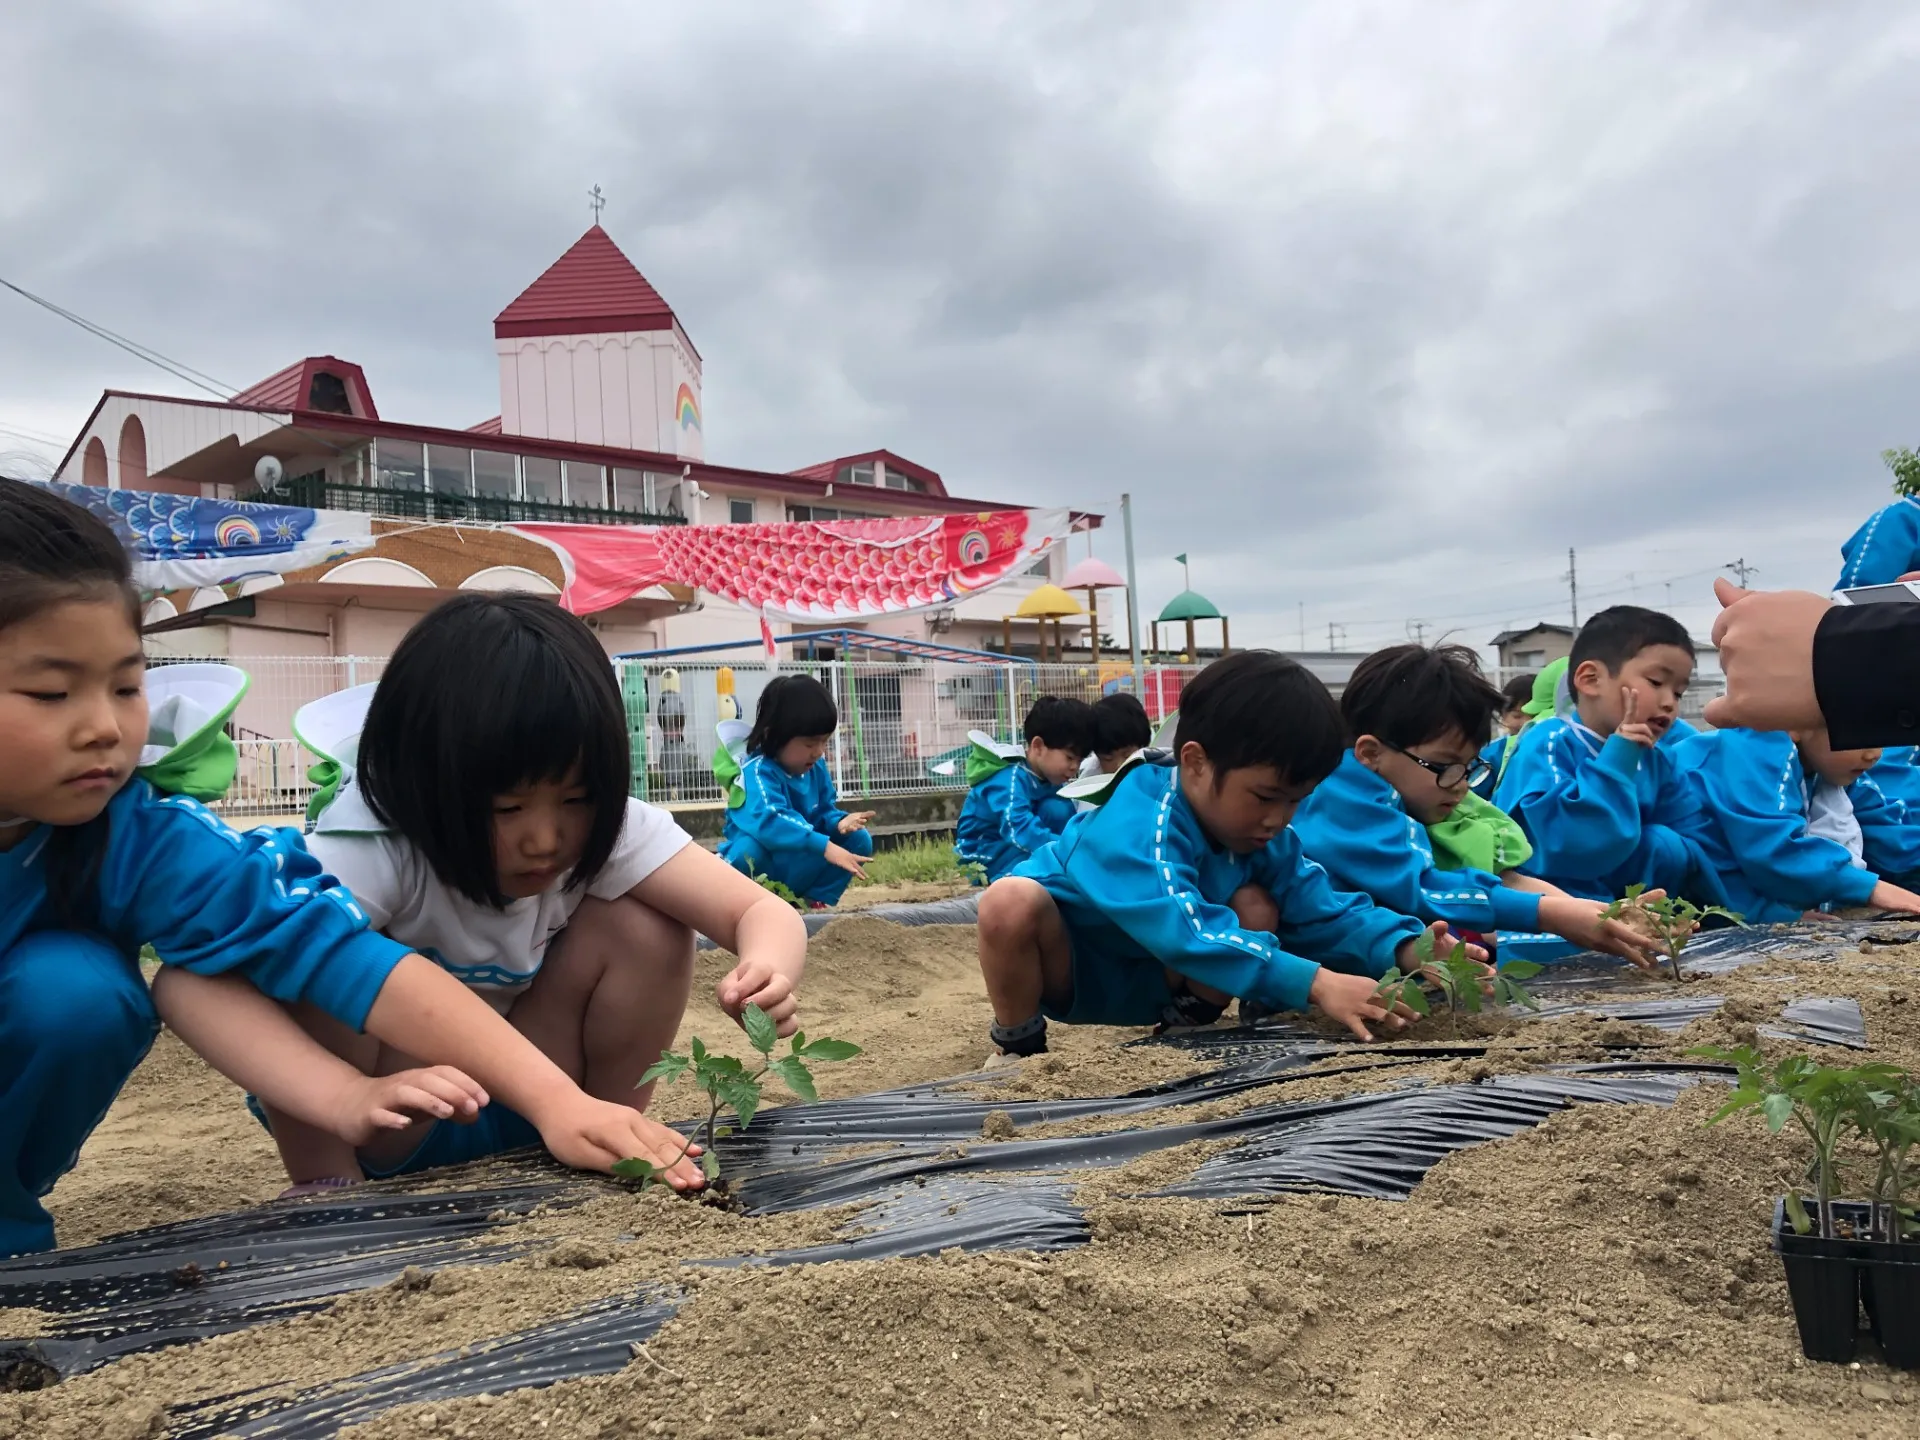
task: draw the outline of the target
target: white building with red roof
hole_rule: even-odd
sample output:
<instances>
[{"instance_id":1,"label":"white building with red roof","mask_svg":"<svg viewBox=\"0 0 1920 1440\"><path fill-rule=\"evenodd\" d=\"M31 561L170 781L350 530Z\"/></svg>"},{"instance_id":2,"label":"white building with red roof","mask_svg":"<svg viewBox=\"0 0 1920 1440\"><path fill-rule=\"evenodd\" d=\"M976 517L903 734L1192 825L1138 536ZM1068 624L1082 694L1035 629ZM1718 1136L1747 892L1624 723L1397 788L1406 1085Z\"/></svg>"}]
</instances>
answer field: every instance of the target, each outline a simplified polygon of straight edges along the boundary
<instances>
[{"instance_id":1,"label":"white building with red roof","mask_svg":"<svg viewBox=\"0 0 1920 1440\"><path fill-rule=\"evenodd\" d=\"M372 551L311 569L247 583L242 594L210 590L162 596L150 606L149 621L196 616L193 652L232 655L386 655L415 620L453 589L515 589L556 595L564 579L552 550L514 534L471 526L493 522L704 525L1023 509L1019 502L952 497L938 472L881 448L778 473L724 466L705 460L701 356L670 306L597 223L497 316L493 325L500 378L499 415L464 430L418 425L382 416L362 367L334 355L309 356L222 402L116 390L104 392L54 477L67 483L245 499L371 513L378 542ZM683 586L659 586L592 618L611 652L755 638L759 621L750 613ZM1065 572L1064 546L1016 581L958 601L950 612L873 621L876 631L982 649L998 646L1002 620L1030 589ZM283 478L268 491L255 482L270 457ZM1094 528L1100 517L1083 514L1075 528Z\"/></svg>"}]
</instances>

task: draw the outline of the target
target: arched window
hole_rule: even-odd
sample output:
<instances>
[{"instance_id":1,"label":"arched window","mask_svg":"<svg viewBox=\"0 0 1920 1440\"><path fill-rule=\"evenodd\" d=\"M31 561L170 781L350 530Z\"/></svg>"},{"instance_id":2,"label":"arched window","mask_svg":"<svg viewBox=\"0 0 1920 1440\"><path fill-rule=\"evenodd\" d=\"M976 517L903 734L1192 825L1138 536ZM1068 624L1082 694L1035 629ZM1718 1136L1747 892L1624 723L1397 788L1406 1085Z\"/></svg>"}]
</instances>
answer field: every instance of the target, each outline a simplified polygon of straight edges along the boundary
<instances>
[{"instance_id":1,"label":"arched window","mask_svg":"<svg viewBox=\"0 0 1920 1440\"><path fill-rule=\"evenodd\" d=\"M123 489L138 489L144 486L148 478L148 463L147 444L143 426L137 415L128 415L123 424L119 441L119 487Z\"/></svg>"},{"instance_id":2,"label":"arched window","mask_svg":"<svg viewBox=\"0 0 1920 1440\"><path fill-rule=\"evenodd\" d=\"M109 485L107 452L101 439L97 435L88 441L83 454L82 484L92 487L105 488Z\"/></svg>"}]
</instances>

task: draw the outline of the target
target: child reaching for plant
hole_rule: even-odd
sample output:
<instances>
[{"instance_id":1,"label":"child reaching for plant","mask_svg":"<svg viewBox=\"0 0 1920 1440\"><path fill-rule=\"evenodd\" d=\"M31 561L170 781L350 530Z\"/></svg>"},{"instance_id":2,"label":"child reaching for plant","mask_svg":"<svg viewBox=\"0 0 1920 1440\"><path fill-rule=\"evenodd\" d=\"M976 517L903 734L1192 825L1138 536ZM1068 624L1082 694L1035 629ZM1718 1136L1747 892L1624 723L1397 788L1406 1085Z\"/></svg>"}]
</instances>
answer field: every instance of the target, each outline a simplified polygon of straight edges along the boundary
<instances>
[{"instance_id":1,"label":"child reaching for plant","mask_svg":"<svg viewBox=\"0 0 1920 1440\"><path fill-rule=\"evenodd\" d=\"M1546 932L1591 949L1616 954L1646 968L1656 962L1657 948L1638 932L1606 916L1603 902L1568 895L1554 886L1516 873L1524 852L1482 869L1441 868L1427 827L1454 822L1480 773L1489 767L1476 742L1511 699L1486 681L1472 650L1409 644L1378 651L1357 665L1343 692L1339 707L1354 742L1332 774L1303 801L1291 824L1307 857L1323 866L1336 887L1365 894L1379 905L1480 936L1502 931ZM1488 805L1481 822L1511 823Z\"/></svg>"},{"instance_id":2,"label":"child reaching for plant","mask_svg":"<svg viewBox=\"0 0 1920 1440\"><path fill-rule=\"evenodd\" d=\"M690 995L695 928L742 957L718 987L719 1005L736 1020L751 1002L788 1034L794 1029L806 934L794 911L687 838L666 813L631 799L626 716L611 664L583 621L534 596L469 594L448 602L421 620L397 648L368 705L353 772L318 818L307 845L322 865L346 884L373 928L431 960L433 973L490 1020L514 1057L493 1067L529 1098L559 1085L622 1115L647 1147L605 1157L663 1164L684 1150L682 1137L642 1115L652 1089L637 1082L672 1040ZM356 1149L267 1100L266 1113L292 1180L303 1185L342 1183L454 1163L553 1138L500 1080L490 1083L495 1098L470 1125L429 1123L376 1137ZM361 1036L314 1005L295 1010L314 1038L365 1074L410 1067L417 1049L405 1036ZM697 1168L684 1159L664 1176L680 1185L697 1183Z\"/></svg>"},{"instance_id":3,"label":"child reaching for plant","mask_svg":"<svg viewBox=\"0 0 1920 1440\"><path fill-rule=\"evenodd\" d=\"M1047 1021L1110 1025L1209 1024L1234 996L1265 1009L1319 1009L1365 1040L1371 1023L1401 1029L1412 1012L1376 996L1377 983L1390 969L1421 970L1422 923L1334 890L1322 868L1306 859L1288 824L1296 806L1338 763L1345 745L1340 713L1324 685L1295 662L1272 652L1246 651L1213 663L1183 693L1174 756L1164 764L1143 756L1121 771L1098 810L1077 820L1060 840L988 890L979 907L979 957L995 1017L990 1036L1001 1055L1045 1052ZM1435 956L1445 958L1457 943L1440 923L1431 927Z\"/></svg>"},{"instance_id":4,"label":"child reaching for plant","mask_svg":"<svg viewBox=\"0 0 1920 1440\"><path fill-rule=\"evenodd\" d=\"M824 757L837 727L837 708L824 686L810 675L773 678L761 694L739 779L744 801L726 813L720 856L739 871L767 876L818 907L836 904L852 879L864 873L864 862L873 855L873 837L868 828L874 812L847 812L838 808L836 790Z\"/></svg>"},{"instance_id":5,"label":"child reaching for plant","mask_svg":"<svg viewBox=\"0 0 1920 1440\"><path fill-rule=\"evenodd\" d=\"M43 489L0 480L0 858L0 1257L51 1247L54 1226L42 1202L151 1044L161 1015L217 1068L316 1129L356 1144L418 1116L471 1119L494 1091L535 1113L550 1146L574 1164L606 1166L629 1155L673 1156L611 1107L589 1100L552 1068L514 1065L532 1047L434 965L370 930L350 896L323 874L291 830L236 833L191 797L164 791L146 777L174 770L182 745L152 769L141 752L151 737L138 604L126 551L101 519ZM446 1065L371 1078L327 1055L306 1038L275 1000L299 1003ZM221 1031L189 992L207 986L242 1025ZM164 962L150 993L138 966L140 947L150 944ZM218 794L231 779L231 751L225 773L199 793ZM194 737L223 743L217 717Z\"/></svg>"},{"instance_id":6,"label":"child reaching for plant","mask_svg":"<svg viewBox=\"0 0 1920 1440\"><path fill-rule=\"evenodd\" d=\"M1702 803L1686 829L1715 866L1728 906L1750 923L1778 923L1799 919L1804 912L1855 905L1920 914L1920 896L1885 880L1867 867L1863 835L1849 792L1881 759L1879 750L1835 751L1824 729L1791 733L1729 729L1699 733L1683 743L1679 757L1687 779Z\"/></svg>"}]
</instances>

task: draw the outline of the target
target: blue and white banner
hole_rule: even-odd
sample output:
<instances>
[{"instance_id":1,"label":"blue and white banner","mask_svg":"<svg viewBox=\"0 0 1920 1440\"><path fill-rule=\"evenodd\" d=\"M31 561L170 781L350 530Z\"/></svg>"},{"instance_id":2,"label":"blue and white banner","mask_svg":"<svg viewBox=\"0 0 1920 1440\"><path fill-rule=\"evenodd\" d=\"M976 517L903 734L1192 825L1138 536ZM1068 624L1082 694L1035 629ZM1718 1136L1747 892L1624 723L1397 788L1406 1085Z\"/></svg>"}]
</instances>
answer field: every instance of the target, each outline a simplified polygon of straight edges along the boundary
<instances>
[{"instance_id":1,"label":"blue and white banner","mask_svg":"<svg viewBox=\"0 0 1920 1440\"><path fill-rule=\"evenodd\" d=\"M101 516L117 531L133 556L135 584L150 592L231 584L302 569L373 547L370 517L364 514L45 482L45 488Z\"/></svg>"}]
</instances>

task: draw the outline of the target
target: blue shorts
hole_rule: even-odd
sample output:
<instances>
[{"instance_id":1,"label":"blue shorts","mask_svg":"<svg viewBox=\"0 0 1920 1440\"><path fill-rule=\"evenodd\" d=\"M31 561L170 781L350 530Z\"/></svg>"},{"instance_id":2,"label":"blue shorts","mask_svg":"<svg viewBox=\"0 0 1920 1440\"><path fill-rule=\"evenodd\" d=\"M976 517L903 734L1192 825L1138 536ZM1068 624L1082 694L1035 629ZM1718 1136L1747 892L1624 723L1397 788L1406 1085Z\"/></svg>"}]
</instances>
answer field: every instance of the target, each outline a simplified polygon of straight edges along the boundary
<instances>
[{"instance_id":1,"label":"blue shorts","mask_svg":"<svg viewBox=\"0 0 1920 1440\"><path fill-rule=\"evenodd\" d=\"M395 1165L377 1166L360 1157L361 1168L369 1179L385 1179L479 1160L513 1150L542 1145L538 1129L511 1108L495 1100L482 1108L474 1122L465 1125L451 1120L435 1120L413 1151ZM247 1096L248 1109L267 1127L267 1117L255 1096Z\"/></svg>"},{"instance_id":2,"label":"blue shorts","mask_svg":"<svg viewBox=\"0 0 1920 1440\"><path fill-rule=\"evenodd\" d=\"M1148 1026L1158 1024L1174 993L1167 982L1166 967L1128 935L1096 913L1056 902L1071 946L1073 1000L1064 1010L1043 1004L1043 1015L1059 1023L1120 1026Z\"/></svg>"}]
</instances>

